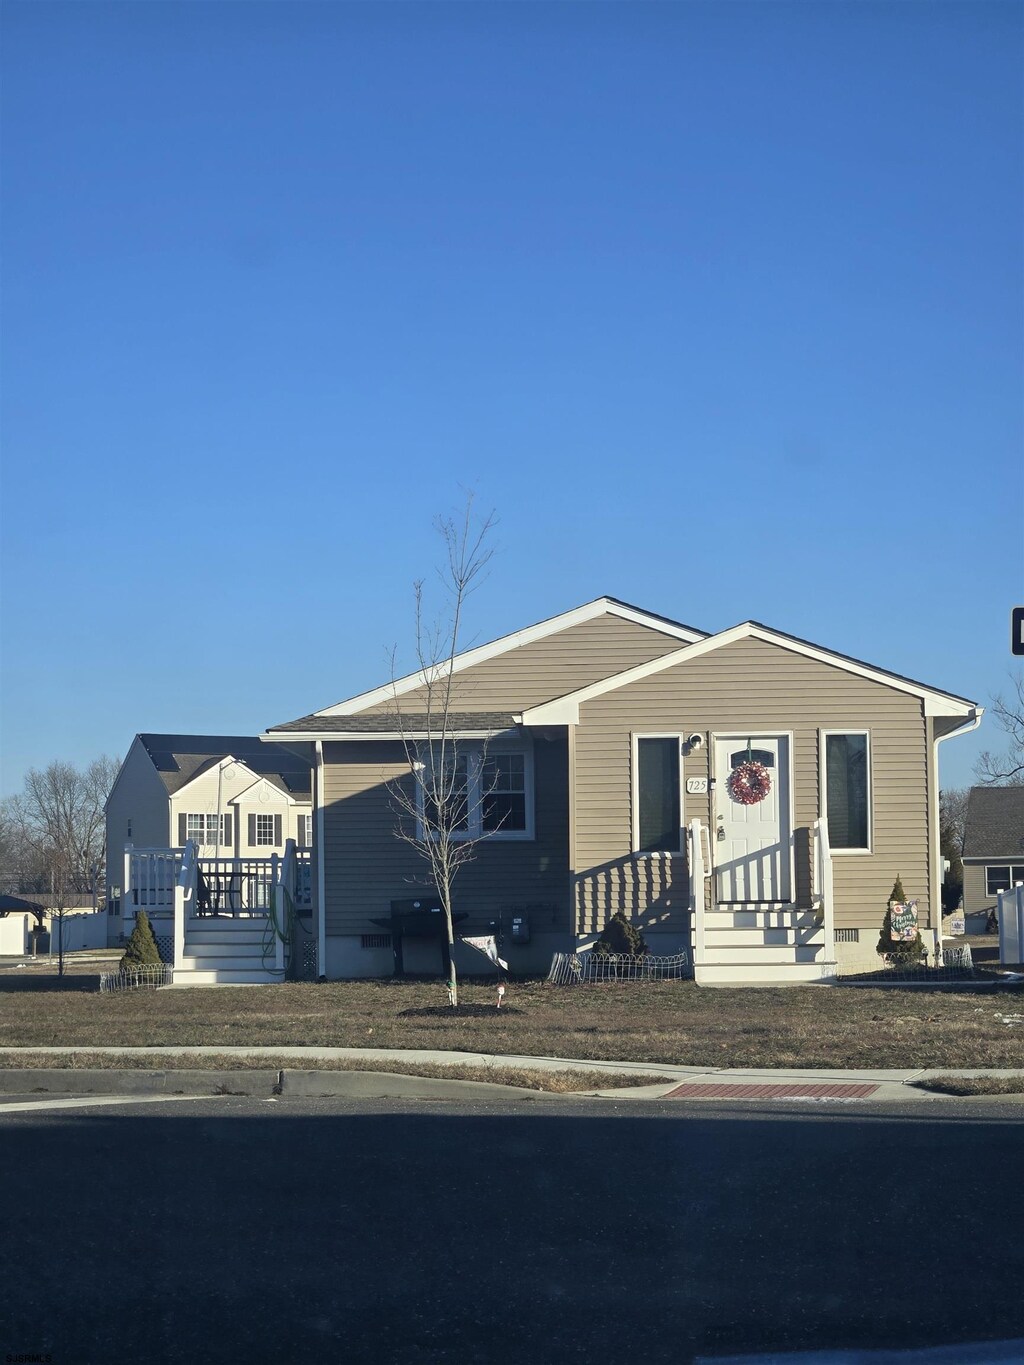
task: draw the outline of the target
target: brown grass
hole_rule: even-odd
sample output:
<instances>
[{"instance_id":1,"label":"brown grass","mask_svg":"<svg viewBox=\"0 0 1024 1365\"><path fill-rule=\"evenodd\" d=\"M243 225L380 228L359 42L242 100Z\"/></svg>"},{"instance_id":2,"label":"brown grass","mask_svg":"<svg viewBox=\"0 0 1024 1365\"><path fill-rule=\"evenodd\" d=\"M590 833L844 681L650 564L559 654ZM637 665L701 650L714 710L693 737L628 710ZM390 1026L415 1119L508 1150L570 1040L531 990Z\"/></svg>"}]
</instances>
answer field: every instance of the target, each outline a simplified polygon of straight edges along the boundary
<instances>
[{"instance_id":1,"label":"brown grass","mask_svg":"<svg viewBox=\"0 0 1024 1365\"><path fill-rule=\"evenodd\" d=\"M80 990L6 990L6 973L0 975L0 1045L27 1046L320 1046L434 1049L718 1066L895 1067L1015 1067L1024 1056L1024 1024L1002 1023L1003 1017L1024 1013L1024 993L1019 988L994 991L801 987L781 989L705 989L688 982L553 988L539 982L510 984L507 1009L494 1010L493 985L466 983L462 993L468 1009L457 1014L437 1007L445 998L438 982L369 981L279 985L241 989L199 989L103 995Z\"/></svg>"},{"instance_id":2,"label":"brown grass","mask_svg":"<svg viewBox=\"0 0 1024 1365\"><path fill-rule=\"evenodd\" d=\"M923 1079L915 1082L916 1088L957 1096L1016 1094L1024 1094L1024 1072L1014 1076L985 1076L973 1077L951 1076L936 1076Z\"/></svg>"},{"instance_id":3,"label":"brown grass","mask_svg":"<svg viewBox=\"0 0 1024 1365\"><path fill-rule=\"evenodd\" d=\"M495 1065L408 1061L397 1058L315 1058L305 1067L301 1058L268 1054L251 1055L195 1053L165 1054L113 1054L80 1050L69 1054L0 1053L0 1069L144 1070L237 1071L297 1070L370 1072L485 1082L552 1093L615 1089L670 1083L672 1078L662 1075L575 1069L551 1070Z\"/></svg>"}]
</instances>

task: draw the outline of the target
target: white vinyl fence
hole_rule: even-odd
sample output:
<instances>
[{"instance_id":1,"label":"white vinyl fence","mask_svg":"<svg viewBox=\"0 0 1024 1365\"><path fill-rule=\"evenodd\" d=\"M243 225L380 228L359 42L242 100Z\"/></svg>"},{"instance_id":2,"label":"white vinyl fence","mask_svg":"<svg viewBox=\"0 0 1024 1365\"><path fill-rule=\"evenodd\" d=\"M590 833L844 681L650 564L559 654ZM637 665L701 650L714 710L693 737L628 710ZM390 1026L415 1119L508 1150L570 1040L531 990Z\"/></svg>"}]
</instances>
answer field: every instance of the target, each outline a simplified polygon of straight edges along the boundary
<instances>
[{"instance_id":1,"label":"white vinyl fence","mask_svg":"<svg viewBox=\"0 0 1024 1365\"><path fill-rule=\"evenodd\" d=\"M1024 886L1019 884L1011 889L1000 893L998 897L998 916L1000 947L1000 963L1006 965L1014 965L1024 962Z\"/></svg>"},{"instance_id":2,"label":"white vinyl fence","mask_svg":"<svg viewBox=\"0 0 1024 1365\"><path fill-rule=\"evenodd\" d=\"M63 949L65 953L79 951L84 949L103 948L107 947L107 916L101 911L94 913L89 912L66 914L60 919L55 913L51 918L50 929L50 956L58 955L62 934Z\"/></svg>"}]
</instances>

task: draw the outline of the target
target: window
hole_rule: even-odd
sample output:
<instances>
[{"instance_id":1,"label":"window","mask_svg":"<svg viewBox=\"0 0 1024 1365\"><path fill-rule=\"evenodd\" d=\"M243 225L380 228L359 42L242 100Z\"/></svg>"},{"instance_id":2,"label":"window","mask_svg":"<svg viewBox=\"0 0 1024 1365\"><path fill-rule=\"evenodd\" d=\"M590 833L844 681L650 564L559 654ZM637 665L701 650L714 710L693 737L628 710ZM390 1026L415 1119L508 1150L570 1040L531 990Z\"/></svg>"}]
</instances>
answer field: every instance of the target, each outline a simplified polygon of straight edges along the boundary
<instances>
[{"instance_id":1,"label":"window","mask_svg":"<svg viewBox=\"0 0 1024 1365\"><path fill-rule=\"evenodd\" d=\"M256 836L254 842L256 846L274 846L275 842L274 818L273 814L255 814L255 832Z\"/></svg>"},{"instance_id":2,"label":"window","mask_svg":"<svg viewBox=\"0 0 1024 1365\"><path fill-rule=\"evenodd\" d=\"M313 837L312 814L299 814L297 818L297 846L301 848L304 847L312 847Z\"/></svg>"},{"instance_id":3,"label":"window","mask_svg":"<svg viewBox=\"0 0 1024 1365\"><path fill-rule=\"evenodd\" d=\"M444 774L436 766L429 780L420 779L419 798L422 815L418 835L422 838L426 827L437 817L438 800L446 800L453 805L454 829L468 838L529 839L534 837L533 808L532 751L493 750L482 745L463 742L455 752L446 756Z\"/></svg>"},{"instance_id":4,"label":"window","mask_svg":"<svg viewBox=\"0 0 1024 1365\"><path fill-rule=\"evenodd\" d=\"M986 869L986 890L988 895L995 895L1002 891L1008 890L1019 882L1024 882L1024 865L988 865Z\"/></svg>"},{"instance_id":5,"label":"window","mask_svg":"<svg viewBox=\"0 0 1024 1365\"><path fill-rule=\"evenodd\" d=\"M184 821L184 836L181 841L194 840L198 845L216 846L218 842L218 816L214 815L189 813L181 817ZM226 836L226 821L230 817L220 816L221 834L220 843L225 844L230 841Z\"/></svg>"},{"instance_id":6,"label":"window","mask_svg":"<svg viewBox=\"0 0 1024 1365\"><path fill-rule=\"evenodd\" d=\"M682 819L680 777L682 738L679 734L670 736L639 736L635 738L634 822L634 849L640 853L679 853L682 848Z\"/></svg>"},{"instance_id":7,"label":"window","mask_svg":"<svg viewBox=\"0 0 1024 1365\"><path fill-rule=\"evenodd\" d=\"M831 851L870 852L870 770L869 737L867 732L823 732L823 814L826 819Z\"/></svg>"}]
</instances>

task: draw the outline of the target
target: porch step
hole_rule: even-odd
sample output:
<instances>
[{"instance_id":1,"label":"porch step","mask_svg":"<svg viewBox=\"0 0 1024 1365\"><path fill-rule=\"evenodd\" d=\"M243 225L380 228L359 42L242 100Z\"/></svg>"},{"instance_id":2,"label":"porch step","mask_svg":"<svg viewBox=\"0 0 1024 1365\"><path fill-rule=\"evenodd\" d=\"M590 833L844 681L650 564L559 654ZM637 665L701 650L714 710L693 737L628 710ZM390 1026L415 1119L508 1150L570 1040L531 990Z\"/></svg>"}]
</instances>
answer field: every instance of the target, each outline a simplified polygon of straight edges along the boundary
<instances>
[{"instance_id":1,"label":"porch step","mask_svg":"<svg viewBox=\"0 0 1024 1365\"><path fill-rule=\"evenodd\" d=\"M173 986L191 986L261 984L269 984L283 980L282 974L248 968L219 967L215 969L174 969L173 978Z\"/></svg>"},{"instance_id":2,"label":"porch step","mask_svg":"<svg viewBox=\"0 0 1024 1365\"><path fill-rule=\"evenodd\" d=\"M705 945L709 951L720 947L775 946L805 946L812 943L824 945L824 929L820 926L812 924L805 926L790 926L758 928L708 927L705 931Z\"/></svg>"},{"instance_id":3,"label":"porch step","mask_svg":"<svg viewBox=\"0 0 1024 1365\"><path fill-rule=\"evenodd\" d=\"M762 929L787 927L813 928L819 923L813 909L774 906L766 908L750 906L732 909L718 908L705 912L704 921L707 929L750 928Z\"/></svg>"},{"instance_id":4,"label":"porch step","mask_svg":"<svg viewBox=\"0 0 1024 1365\"><path fill-rule=\"evenodd\" d=\"M261 953L244 953L232 952L195 954L187 951L182 958L182 968L188 970L219 970L224 969L263 970L268 966L274 966L274 952L269 952L266 961Z\"/></svg>"},{"instance_id":5,"label":"porch step","mask_svg":"<svg viewBox=\"0 0 1024 1365\"><path fill-rule=\"evenodd\" d=\"M824 942L813 944L786 944L776 945L759 943L755 945L738 943L731 945L706 946L703 965L757 962L768 964L791 965L814 962L824 956Z\"/></svg>"},{"instance_id":6,"label":"porch step","mask_svg":"<svg viewBox=\"0 0 1024 1365\"><path fill-rule=\"evenodd\" d=\"M786 963L767 963L759 956L755 959L736 960L726 963L722 962L699 964L695 966L695 980L698 985L723 987L760 985L773 986L797 985L831 979L836 973L836 962Z\"/></svg>"},{"instance_id":7,"label":"porch step","mask_svg":"<svg viewBox=\"0 0 1024 1365\"><path fill-rule=\"evenodd\" d=\"M185 950L197 953L217 953L225 951L236 953L260 952L265 941L264 934L252 936L238 936L226 935L218 937L206 937L198 938L188 933L185 939ZM266 942L274 943L274 939L268 936Z\"/></svg>"}]
</instances>

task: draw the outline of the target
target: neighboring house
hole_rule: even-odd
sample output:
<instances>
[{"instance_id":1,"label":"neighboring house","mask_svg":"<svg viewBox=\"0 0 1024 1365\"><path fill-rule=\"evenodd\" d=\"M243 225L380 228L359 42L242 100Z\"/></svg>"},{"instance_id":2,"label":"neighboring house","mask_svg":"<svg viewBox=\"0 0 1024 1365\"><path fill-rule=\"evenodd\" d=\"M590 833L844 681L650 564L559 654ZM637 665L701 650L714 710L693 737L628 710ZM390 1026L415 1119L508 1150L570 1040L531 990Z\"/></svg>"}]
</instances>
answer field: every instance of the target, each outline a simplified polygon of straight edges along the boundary
<instances>
[{"instance_id":1,"label":"neighboring house","mask_svg":"<svg viewBox=\"0 0 1024 1365\"><path fill-rule=\"evenodd\" d=\"M193 839L203 857L221 859L265 858L282 853L289 838L303 848L311 843L310 768L305 758L282 745L266 745L254 737L147 734L137 734L116 778L106 804L107 906L110 913L110 942L117 943L123 931L121 898L125 848L179 849Z\"/></svg>"},{"instance_id":2,"label":"neighboring house","mask_svg":"<svg viewBox=\"0 0 1024 1365\"><path fill-rule=\"evenodd\" d=\"M896 875L918 905L922 930L939 925L941 868L938 828L938 743L980 722L977 704L750 621L713 636L610 598L601 599L456 657L454 695L460 768L472 794L486 780L491 797L475 820L485 838L458 877L454 900L461 934L500 929L514 970L545 970L554 950L587 949L618 909L642 927L652 953L692 951L698 981L806 980L834 974L836 957L874 961L874 947ZM391 905L424 893L426 864L397 835L392 783L414 794L395 709L400 706L406 733L423 733L423 675L417 673L269 730L261 739L304 749L314 770L314 908L320 973L332 978L391 974ZM736 798L734 770L750 760L769 776L767 796L747 803ZM436 947L406 944L406 967L435 968Z\"/></svg>"},{"instance_id":3,"label":"neighboring house","mask_svg":"<svg viewBox=\"0 0 1024 1365\"><path fill-rule=\"evenodd\" d=\"M965 825L963 858L964 870L963 893L966 933L984 933L989 914L996 908L998 893L1024 880L1024 786L975 787L970 790Z\"/></svg>"}]
</instances>

